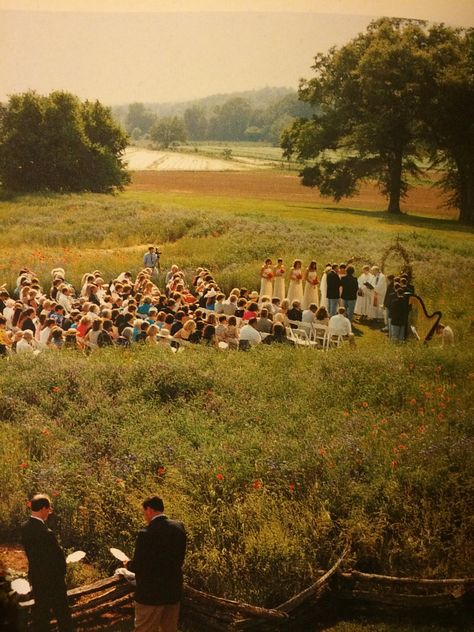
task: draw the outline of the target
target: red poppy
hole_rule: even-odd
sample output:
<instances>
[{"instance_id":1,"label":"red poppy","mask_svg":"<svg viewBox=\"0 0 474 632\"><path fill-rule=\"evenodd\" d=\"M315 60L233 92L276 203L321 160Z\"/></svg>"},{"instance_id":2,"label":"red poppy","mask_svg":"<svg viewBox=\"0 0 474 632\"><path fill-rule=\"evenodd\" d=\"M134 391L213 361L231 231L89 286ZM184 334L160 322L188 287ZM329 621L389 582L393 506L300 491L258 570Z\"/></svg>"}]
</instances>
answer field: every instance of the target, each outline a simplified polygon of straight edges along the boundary
<instances>
[{"instance_id":1,"label":"red poppy","mask_svg":"<svg viewBox=\"0 0 474 632\"><path fill-rule=\"evenodd\" d=\"M217 480L222 481L224 478L223 474L219 472L216 476Z\"/></svg>"},{"instance_id":2,"label":"red poppy","mask_svg":"<svg viewBox=\"0 0 474 632\"><path fill-rule=\"evenodd\" d=\"M256 489L260 489L261 487L262 486L260 481L258 480L254 480L252 484L253 488Z\"/></svg>"},{"instance_id":3,"label":"red poppy","mask_svg":"<svg viewBox=\"0 0 474 632\"><path fill-rule=\"evenodd\" d=\"M159 476L163 476L165 474L166 468L163 466L161 466L157 469L157 473Z\"/></svg>"},{"instance_id":4,"label":"red poppy","mask_svg":"<svg viewBox=\"0 0 474 632\"><path fill-rule=\"evenodd\" d=\"M289 486L289 490L293 492L294 490L295 492L295 485L294 483L290 483Z\"/></svg>"},{"instance_id":5,"label":"red poppy","mask_svg":"<svg viewBox=\"0 0 474 632\"><path fill-rule=\"evenodd\" d=\"M415 364L411 362L408 365L409 370L413 370L415 366Z\"/></svg>"},{"instance_id":6,"label":"red poppy","mask_svg":"<svg viewBox=\"0 0 474 632\"><path fill-rule=\"evenodd\" d=\"M327 467L331 469L334 468L334 463L330 462L328 462L327 465Z\"/></svg>"},{"instance_id":7,"label":"red poppy","mask_svg":"<svg viewBox=\"0 0 474 632\"><path fill-rule=\"evenodd\" d=\"M392 459L391 464L392 469L396 468L398 464L399 463L395 460L393 460Z\"/></svg>"},{"instance_id":8,"label":"red poppy","mask_svg":"<svg viewBox=\"0 0 474 632\"><path fill-rule=\"evenodd\" d=\"M322 449L319 449L319 455L322 456L326 456L326 450L324 448L320 448Z\"/></svg>"},{"instance_id":9,"label":"red poppy","mask_svg":"<svg viewBox=\"0 0 474 632\"><path fill-rule=\"evenodd\" d=\"M423 434L425 431L425 427L426 426L422 425L418 428L418 432L421 434Z\"/></svg>"},{"instance_id":10,"label":"red poppy","mask_svg":"<svg viewBox=\"0 0 474 632\"><path fill-rule=\"evenodd\" d=\"M21 463L20 467L23 469L27 468L28 464L24 462L22 463Z\"/></svg>"},{"instance_id":11,"label":"red poppy","mask_svg":"<svg viewBox=\"0 0 474 632\"><path fill-rule=\"evenodd\" d=\"M349 411L345 410L344 412L343 410L343 416L348 417L349 415Z\"/></svg>"},{"instance_id":12,"label":"red poppy","mask_svg":"<svg viewBox=\"0 0 474 632\"><path fill-rule=\"evenodd\" d=\"M53 393L57 393L61 391L60 387L56 386L53 386L55 387L51 387L53 388L51 389Z\"/></svg>"},{"instance_id":13,"label":"red poppy","mask_svg":"<svg viewBox=\"0 0 474 632\"><path fill-rule=\"evenodd\" d=\"M57 490L53 490L52 494L54 497L58 497L60 494L61 493Z\"/></svg>"},{"instance_id":14,"label":"red poppy","mask_svg":"<svg viewBox=\"0 0 474 632\"><path fill-rule=\"evenodd\" d=\"M367 401L363 401L365 402L362 402L362 406L365 408L367 408L369 405Z\"/></svg>"},{"instance_id":15,"label":"red poppy","mask_svg":"<svg viewBox=\"0 0 474 632\"><path fill-rule=\"evenodd\" d=\"M416 405L417 401L415 398L413 398L410 400L410 404L412 405Z\"/></svg>"}]
</instances>

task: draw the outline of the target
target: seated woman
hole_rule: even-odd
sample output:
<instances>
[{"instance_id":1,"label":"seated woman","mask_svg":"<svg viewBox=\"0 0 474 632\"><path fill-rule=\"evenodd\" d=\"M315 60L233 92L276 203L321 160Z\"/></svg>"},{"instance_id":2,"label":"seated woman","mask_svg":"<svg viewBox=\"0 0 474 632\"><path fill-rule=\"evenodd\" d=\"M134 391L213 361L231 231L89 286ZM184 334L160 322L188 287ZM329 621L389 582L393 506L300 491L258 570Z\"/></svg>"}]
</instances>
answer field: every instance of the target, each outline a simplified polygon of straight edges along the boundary
<instances>
[{"instance_id":1,"label":"seated woman","mask_svg":"<svg viewBox=\"0 0 474 632\"><path fill-rule=\"evenodd\" d=\"M249 303L245 310L243 315L242 320L247 321L248 321L252 318L256 318L258 315L259 308L258 307L258 303L254 302L250 302L252 303Z\"/></svg>"},{"instance_id":2,"label":"seated woman","mask_svg":"<svg viewBox=\"0 0 474 632\"><path fill-rule=\"evenodd\" d=\"M317 311L315 317L314 325L316 326L319 325L323 325L327 326L329 323L329 314L326 308L327 307L321 306Z\"/></svg>"},{"instance_id":3,"label":"seated woman","mask_svg":"<svg viewBox=\"0 0 474 632\"><path fill-rule=\"evenodd\" d=\"M202 336L202 341L205 345L210 346L217 347L216 332L215 334L216 329L214 325L206 324L203 331Z\"/></svg>"},{"instance_id":4,"label":"seated woman","mask_svg":"<svg viewBox=\"0 0 474 632\"><path fill-rule=\"evenodd\" d=\"M237 350L239 346L239 330L237 324L237 320L235 316L231 316L228 318L224 341L228 344L230 349Z\"/></svg>"},{"instance_id":5,"label":"seated woman","mask_svg":"<svg viewBox=\"0 0 474 632\"><path fill-rule=\"evenodd\" d=\"M191 338L196 331L197 327L196 322L192 320L189 320L184 323L183 327L176 332L174 336L175 341L179 341L192 342Z\"/></svg>"},{"instance_id":6,"label":"seated woman","mask_svg":"<svg viewBox=\"0 0 474 632\"><path fill-rule=\"evenodd\" d=\"M272 333L267 336L262 340L262 344L288 344L294 346L294 342L288 338L287 339L285 326L281 323L275 322L272 329Z\"/></svg>"}]
</instances>

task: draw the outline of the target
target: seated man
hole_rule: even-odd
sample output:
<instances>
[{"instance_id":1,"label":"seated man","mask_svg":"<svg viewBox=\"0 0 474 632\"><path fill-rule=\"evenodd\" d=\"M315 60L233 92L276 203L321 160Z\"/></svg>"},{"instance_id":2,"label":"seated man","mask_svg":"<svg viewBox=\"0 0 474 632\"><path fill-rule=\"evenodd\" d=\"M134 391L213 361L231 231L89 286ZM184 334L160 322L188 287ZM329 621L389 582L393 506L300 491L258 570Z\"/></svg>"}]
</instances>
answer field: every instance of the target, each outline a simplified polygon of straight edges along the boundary
<instances>
[{"instance_id":1,"label":"seated man","mask_svg":"<svg viewBox=\"0 0 474 632\"><path fill-rule=\"evenodd\" d=\"M302 313L302 322L305 323L314 323L316 320L316 312L318 311L318 307L315 303L311 303L308 309L304 310Z\"/></svg>"},{"instance_id":2,"label":"seated man","mask_svg":"<svg viewBox=\"0 0 474 632\"><path fill-rule=\"evenodd\" d=\"M239 338L240 342L246 341L253 346L261 343L262 339L260 333L256 328L257 322L257 318L255 317L249 320L248 323L241 328Z\"/></svg>"},{"instance_id":3,"label":"seated man","mask_svg":"<svg viewBox=\"0 0 474 632\"><path fill-rule=\"evenodd\" d=\"M342 336L343 340L348 340L351 346L355 346L355 339L349 319L346 316L346 311L344 307L339 307L336 314L329 319L329 333L330 341L333 337Z\"/></svg>"},{"instance_id":4,"label":"seated man","mask_svg":"<svg viewBox=\"0 0 474 632\"><path fill-rule=\"evenodd\" d=\"M290 321L302 321L302 315L303 313L300 306L300 302L297 300L293 300L291 308L287 311L287 316ZM293 329L296 326L292 325Z\"/></svg>"}]
</instances>

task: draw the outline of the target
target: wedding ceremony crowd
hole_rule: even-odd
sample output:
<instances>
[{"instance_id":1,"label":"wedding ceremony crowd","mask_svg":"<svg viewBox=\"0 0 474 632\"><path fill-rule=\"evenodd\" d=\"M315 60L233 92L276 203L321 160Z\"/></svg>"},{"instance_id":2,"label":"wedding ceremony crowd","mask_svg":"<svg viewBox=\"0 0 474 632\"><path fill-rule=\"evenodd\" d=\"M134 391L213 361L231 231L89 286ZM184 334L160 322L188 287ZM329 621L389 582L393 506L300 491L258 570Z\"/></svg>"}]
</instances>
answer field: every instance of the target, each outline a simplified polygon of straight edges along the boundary
<instances>
[{"instance_id":1,"label":"wedding ceremony crowd","mask_svg":"<svg viewBox=\"0 0 474 632\"><path fill-rule=\"evenodd\" d=\"M259 291L236 287L226 296L209 270L200 266L189 279L176 264L165 273L162 290L157 282L159 260L151 247L144 257L145 266L134 278L130 272L123 272L107 283L99 269L83 275L80 289L72 286L62 268L52 269L50 287L43 289L37 275L26 267L20 270L12 296L4 285L0 290L0 354L21 353L37 354L48 349L77 349L89 352L102 347L130 347L135 344L166 345L176 352L191 344L203 344L221 349L246 349L259 344L303 344L327 347L334 340L355 345L352 324L355 320L380 322L393 341L404 341L407 331L410 295L415 293L407 275L384 275L377 266L364 265L358 277L352 264L327 264L320 278L316 261L304 267L300 259L295 260L287 273L282 258L274 264L267 258L261 267Z\"/></svg>"}]
</instances>

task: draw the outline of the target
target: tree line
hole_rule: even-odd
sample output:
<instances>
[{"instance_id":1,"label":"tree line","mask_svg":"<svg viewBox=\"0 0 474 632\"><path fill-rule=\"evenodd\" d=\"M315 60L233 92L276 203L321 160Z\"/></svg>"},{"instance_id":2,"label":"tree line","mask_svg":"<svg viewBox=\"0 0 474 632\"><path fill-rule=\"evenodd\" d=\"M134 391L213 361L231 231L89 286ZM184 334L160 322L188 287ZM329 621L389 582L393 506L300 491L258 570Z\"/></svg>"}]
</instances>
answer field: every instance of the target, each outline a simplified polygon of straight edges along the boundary
<instances>
[{"instance_id":1,"label":"tree line","mask_svg":"<svg viewBox=\"0 0 474 632\"><path fill-rule=\"evenodd\" d=\"M133 141L147 136L165 148L176 142L213 140L220 141L263 141L279 144L282 131L298 117L310 116L313 110L311 105L301 101L296 93L289 93L265 107L253 107L248 99L241 97L232 97L209 109L199 104L194 104L185 109L182 115L158 117L151 109L142 103L134 103L129 105L125 121L125 126Z\"/></svg>"},{"instance_id":2,"label":"tree line","mask_svg":"<svg viewBox=\"0 0 474 632\"><path fill-rule=\"evenodd\" d=\"M461 222L474 224L474 29L451 28L441 24L428 26L425 22L383 18L371 23L365 32L341 47L334 47L326 54L316 54L313 67L314 77L300 83L299 97L302 101L317 108L311 117L300 117L283 132L282 145L286 157L295 156L306 165L300 174L304 185L317 187L322 193L337 200L354 194L362 180L375 180L388 199L388 212L400 213L400 202L406 195L411 178L419 175L423 168L437 168L442 175L438 183L449 195L449 203L459 209Z\"/></svg>"}]
</instances>

